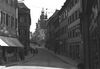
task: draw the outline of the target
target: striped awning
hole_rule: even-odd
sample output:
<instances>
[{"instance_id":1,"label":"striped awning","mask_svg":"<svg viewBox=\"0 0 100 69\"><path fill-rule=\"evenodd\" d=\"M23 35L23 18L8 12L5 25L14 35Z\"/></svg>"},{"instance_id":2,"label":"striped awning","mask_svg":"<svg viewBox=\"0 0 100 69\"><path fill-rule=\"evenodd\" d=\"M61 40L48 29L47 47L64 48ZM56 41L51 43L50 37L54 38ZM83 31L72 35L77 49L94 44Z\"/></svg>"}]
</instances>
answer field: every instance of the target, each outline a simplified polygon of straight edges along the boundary
<instances>
[{"instance_id":1,"label":"striped awning","mask_svg":"<svg viewBox=\"0 0 100 69\"><path fill-rule=\"evenodd\" d=\"M2 46L6 46L11 47L9 46L16 47L24 47L19 41L17 38L8 37L0 36L0 45Z\"/></svg>"}]
</instances>

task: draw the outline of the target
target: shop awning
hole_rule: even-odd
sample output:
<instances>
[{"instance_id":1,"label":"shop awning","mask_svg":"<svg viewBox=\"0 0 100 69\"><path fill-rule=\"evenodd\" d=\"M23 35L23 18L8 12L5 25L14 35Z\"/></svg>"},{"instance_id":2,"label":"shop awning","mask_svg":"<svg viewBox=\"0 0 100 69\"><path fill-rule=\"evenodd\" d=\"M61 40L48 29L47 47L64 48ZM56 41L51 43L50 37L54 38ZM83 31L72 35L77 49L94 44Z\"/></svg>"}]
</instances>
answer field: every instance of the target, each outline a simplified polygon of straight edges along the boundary
<instances>
[{"instance_id":1,"label":"shop awning","mask_svg":"<svg viewBox=\"0 0 100 69\"><path fill-rule=\"evenodd\" d=\"M2 46L6 46L11 47L9 46L16 47L24 47L19 41L17 38L8 37L0 36L0 45Z\"/></svg>"},{"instance_id":2,"label":"shop awning","mask_svg":"<svg viewBox=\"0 0 100 69\"><path fill-rule=\"evenodd\" d=\"M3 46L8 46L1 38L0 41L0 45Z\"/></svg>"}]
</instances>

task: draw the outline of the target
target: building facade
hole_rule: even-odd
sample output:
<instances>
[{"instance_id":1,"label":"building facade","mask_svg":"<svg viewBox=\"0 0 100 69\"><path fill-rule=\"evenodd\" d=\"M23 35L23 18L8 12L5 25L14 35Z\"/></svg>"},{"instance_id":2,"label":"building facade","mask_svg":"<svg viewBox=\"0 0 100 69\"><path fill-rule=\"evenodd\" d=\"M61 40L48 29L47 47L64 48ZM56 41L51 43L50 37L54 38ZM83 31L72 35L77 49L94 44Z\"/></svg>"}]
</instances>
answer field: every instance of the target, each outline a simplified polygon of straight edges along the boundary
<instances>
[{"instance_id":1,"label":"building facade","mask_svg":"<svg viewBox=\"0 0 100 69\"><path fill-rule=\"evenodd\" d=\"M49 28L52 29L51 31L52 36L50 35L49 33L50 37L49 35L50 38L53 36L53 40L54 39L56 40L52 42L55 42L52 44L56 45L52 47L59 48L57 49L59 54L70 57L71 58L75 60L76 59L83 59L83 55L82 50L83 49L82 40L81 32L79 31L81 31L80 24L80 13L82 8L81 3L81 1L79 0L72 0L74 1L70 0L67 0L64 4L64 6L63 6L55 17L49 21L50 25L49 26L53 27L54 25L54 28ZM55 47L56 46L58 47Z\"/></svg>"},{"instance_id":2,"label":"building facade","mask_svg":"<svg viewBox=\"0 0 100 69\"><path fill-rule=\"evenodd\" d=\"M89 9L91 13L90 12L89 21L89 68L92 69L99 69L100 67L100 50L99 52L100 47L100 43L98 42L100 42L100 38L99 33L100 33L99 28L100 27L99 24L100 18L99 20L100 14L99 16L100 9L99 11L100 5L100 1L98 0L94 0L96 1L91 1L90 6L89 8L91 9Z\"/></svg>"},{"instance_id":3,"label":"building facade","mask_svg":"<svg viewBox=\"0 0 100 69\"><path fill-rule=\"evenodd\" d=\"M29 49L30 43L30 30L31 20L30 13L30 9L26 7L27 6L23 3L18 3L18 36L21 43L23 44L26 51L27 52L28 47Z\"/></svg>"},{"instance_id":4,"label":"building facade","mask_svg":"<svg viewBox=\"0 0 100 69\"><path fill-rule=\"evenodd\" d=\"M81 27L80 29L81 25L80 27L81 20L80 15L82 7L81 4L82 3L81 0L72 0L74 1L69 1L68 3L68 0L66 4L68 5L66 5L67 17L68 20L67 21L68 25L67 26L68 29L67 30L68 34L67 32L68 36L67 34L68 38L67 40L68 46L68 48L69 52L68 50L69 54L67 55L73 59L84 59L82 58L83 56L82 50L83 50L82 40Z\"/></svg>"},{"instance_id":5,"label":"building facade","mask_svg":"<svg viewBox=\"0 0 100 69\"><path fill-rule=\"evenodd\" d=\"M36 39L37 43L44 46L45 42L45 38L47 29L47 23L46 25L47 17L47 13L44 12L44 9L42 9L40 17L38 21L38 23L36 23L36 29L35 33L37 34L36 37Z\"/></svg>"},{"instance_id":6,"label":"building facade","mask_svg":"<svg viewBox=\"0 0 100 69\"><path fill-rule=\"evenodd\" d=\"M58 22L54 22L52 21L56 21L56 19L52 20L54 19L49 20L49 21L50 24L47 25L52 26L48 28L52 29L52 32L47 35L48 36L50 41L49 42L49 43L54 45L53 46L49 46L49 48L47 44L47 47L52 50L53 48L53 51L57 51L58 54L68 57L72 59L77 62L78 65L82 64L85 69L99 69L100 67L100 53L99 49L100 47L99 43L100 45L99 35L100 31L99 30L99 20L100 20L99 18L100 4L99 5L100 1L98 0L66 0L66 1L62 7L59 11L57 15L53 18L59 17ZM54 29L53 27L55 23L57 24L56 27L57 25L56 30L54 26ZM50 39L52 36L53 34L53 39L50 40ZM57 40L54 41L54 39L55 39ZM53 43L51 43L50 42L52 42L53 40ZM50 30L47 31L50 32Z\"/></svg>"},{"instance_id":7,"label":"building facade","mask_svg":"<svg viewBox=\"0 0 100 69\"><path fill-rule=\"evenodd\" d=\"M16 61L17 59L16 60L17 56L18 52L17 53L17 48L23 46L19 41L17 38L17 31L18 17L17 12L18 14L18 8L17 4L18 4L17 0L0 0L0 50L1 56L0 54L1 61L0 59L1 63L3 61L7 62L12 61Z\"/></svg>"},{"instance_id":8,"label":"building facade","mask_svg":"<svg viewBox=\"0 0 100 69\"><path fill-rule=\"evenodd\" d=\"M47 26L46 39L46 45L45 46L49 49L53 50L54 52L55 46L54 48L55 44L56 43L54 43L56 39L56 36L55 31L57 28L58 22L57 24L58 18L58 11L60 10L56 10L54 14L47 20Z\"/></svg>"},{"instance_id":9,"label":"building facade","mask_svg":"<svg viewBox=\"0 0 100 69\"><path fill-rule=\"evenodd\" d=\"M17 12L17 0L13 1L14 0L0 0L0 7L1 5L0 10L1 10L0 13L0 25L1 23L0 28L0 32L1 34L0 35L10 36L14 37L18 36L16 35L17 31L16 33L17 25L17 21L18 19L16 14ZM12 11L11 12L11 10L12 10Z\"/></svg>"}]
</instances>

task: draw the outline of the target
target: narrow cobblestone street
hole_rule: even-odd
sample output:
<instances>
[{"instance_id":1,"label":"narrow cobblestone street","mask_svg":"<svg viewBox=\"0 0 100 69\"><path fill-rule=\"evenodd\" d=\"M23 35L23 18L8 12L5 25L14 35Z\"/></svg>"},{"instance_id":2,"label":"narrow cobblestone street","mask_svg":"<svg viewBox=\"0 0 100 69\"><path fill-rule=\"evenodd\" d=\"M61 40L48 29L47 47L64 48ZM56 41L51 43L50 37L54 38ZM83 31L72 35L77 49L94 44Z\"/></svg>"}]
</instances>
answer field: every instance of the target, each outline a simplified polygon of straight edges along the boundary
<instances>
[{"instance_id":1,"label":"narrow cobblestone street","mask_svg":"<svg viewBox=\"0 0 100 69\"><path fill-rule=\"evenodd\" d=\"M66 64L59 59L59 58L48 52L42 48L39 49L39 54L37 54L32 57L27 61L24 63L18 65L21 65L28 66L26 65L31 66L41 66L52 67L56 67L60 68L58 67L63 68L72 68L72 66L68 64Z\"/></svg>"},{"instance_id":2,"label":"narrow cobblestone street","mask_svg":"<svg viewBox=\"0 0 100 69\"><path fill-rule=\"evenodd\" d=\"M40 53L36 54L25 61L19 63L13 66L9 66L8 68L11 68L9 67L13 68L14 66L14 68L19 67L24 67L20 69L24 69L25 66L25 69L26 69L26 66L30 66L35 67L37 66L37 69L38 69L38 65L40 67L50 67L57 68L70 69L77 69L77 68L69 64L65 63L57 57L51 53L46 50L44 49L46 48L38 48L39 52ZM29 67L27 68L29 69Z\"/></svg>"}]
</instances>

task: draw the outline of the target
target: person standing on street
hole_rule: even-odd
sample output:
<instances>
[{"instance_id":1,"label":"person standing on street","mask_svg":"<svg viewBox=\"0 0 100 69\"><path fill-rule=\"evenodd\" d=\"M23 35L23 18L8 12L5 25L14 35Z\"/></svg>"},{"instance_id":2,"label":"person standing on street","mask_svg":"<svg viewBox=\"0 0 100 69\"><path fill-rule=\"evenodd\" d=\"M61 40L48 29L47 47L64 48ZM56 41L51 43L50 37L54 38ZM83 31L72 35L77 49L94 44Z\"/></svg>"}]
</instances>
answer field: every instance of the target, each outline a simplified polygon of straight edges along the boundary
<instances>
[{"instance_id":1,"label":"person standing on street","mask_svg":"<svg viewBox=\"0 0 100 69\"><path fill-rule=\"evenodd\" d=\"M24 49L20 49L19 52L19 56L22 62L25 58L24 51Z\"/></svg>"},{"instance_id":2,"label":"person standing on street","mask_svg":"<svg viewBox=\"0 0 100 69\"><path fill-rule=\"evenodd\" d=\"M35 48L35 54L38 54L38 50L39 49Z\"/></svg>"}]
</instances>

